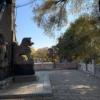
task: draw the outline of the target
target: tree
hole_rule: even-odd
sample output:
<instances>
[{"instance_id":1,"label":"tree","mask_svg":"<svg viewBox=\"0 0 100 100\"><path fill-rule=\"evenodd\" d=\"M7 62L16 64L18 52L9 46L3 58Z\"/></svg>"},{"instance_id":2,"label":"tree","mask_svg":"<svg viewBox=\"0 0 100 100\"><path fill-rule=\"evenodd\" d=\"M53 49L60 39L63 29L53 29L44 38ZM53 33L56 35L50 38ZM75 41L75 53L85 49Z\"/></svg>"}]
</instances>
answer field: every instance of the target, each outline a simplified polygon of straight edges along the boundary
<instances>
[{"instance_id":1,"label":"tree","mask_svg":"<svg viewBox=\"0 0 100 100\"><path fill-rule=\"evenodd\" d=\"M41 4L35 7L34 8L35 15L34 18L38 25L43 28L46 33L50 34L55 31L55 29L59 28L57 29L61 28L67 24L67 13L70 8L72 10L69 12L74 13L79 12L81 9L82 13L83 11L87 12L87 11L90 12L90 10L88 11L88 9L93 9L91 8L93 7L89 5L91 5L96 1L97 1L99 0L92 0L86 1L88 0L43 0ZM99 2L97 4L98 6ZM95 1L93 2L91 1Z\"/></svg>"},{"instance_id":2,"label":"tree","mask_svg":"<svg viewBox=\"0 0 100 100\"><path fill-rule=\"evenodd\" d=\"M41 48L36 51L35 50L34 57L35 58L41 58L43 62L44 61L47 61L48 59L48 54L47 56L48 50L48 48L46 46L45 48Z\"/></svg>"},{"instance_id":3,"label":"tree","mask_svg":"<svg viewBox=\"0 0 100 100\"><path fill-rule=\"evenodd\" d=\"M98 29L96 22L97 24L96 20L91 17L84 15L86 16L83 16L78 19L73 23L70 26L66 31L63 36L61 36L58 40L58 44L56 45L58 49L60 57L62 58L63 57L66 59L86 59L97 55L100 54L100 33L99 35L100 31L100 26Z\"/></svg>"}]
</instances>

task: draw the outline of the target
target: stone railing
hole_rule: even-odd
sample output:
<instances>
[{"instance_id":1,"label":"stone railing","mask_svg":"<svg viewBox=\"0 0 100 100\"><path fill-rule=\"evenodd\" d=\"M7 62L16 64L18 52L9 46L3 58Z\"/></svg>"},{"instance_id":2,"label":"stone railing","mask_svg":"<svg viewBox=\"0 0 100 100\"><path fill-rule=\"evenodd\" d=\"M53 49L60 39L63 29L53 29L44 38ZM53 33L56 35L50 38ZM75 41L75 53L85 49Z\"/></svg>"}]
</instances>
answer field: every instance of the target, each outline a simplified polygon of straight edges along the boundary
<instances>
[{"instance_id":1,"label":"stone railing","mask_svg":"<svg viewBox=\"0 0 100 100\"><path fill-rule=\"evenodd\" d=\"M81 66L78 68L82 71L86 72L87 73L95 76L100 78L100 65L94 64L89 64L81 63L79 65Z\"/></svg>"},{"instance_id":2,"label":"stone railing","mask_svg":"<svg viewBox=\"0 0 100 100\"><path fill-rule=\"evenodd\" d=\"M95 72L96 76L99 76L100 78L100 64L96 64L95 67Z\"/></svg>"}]
</instances>

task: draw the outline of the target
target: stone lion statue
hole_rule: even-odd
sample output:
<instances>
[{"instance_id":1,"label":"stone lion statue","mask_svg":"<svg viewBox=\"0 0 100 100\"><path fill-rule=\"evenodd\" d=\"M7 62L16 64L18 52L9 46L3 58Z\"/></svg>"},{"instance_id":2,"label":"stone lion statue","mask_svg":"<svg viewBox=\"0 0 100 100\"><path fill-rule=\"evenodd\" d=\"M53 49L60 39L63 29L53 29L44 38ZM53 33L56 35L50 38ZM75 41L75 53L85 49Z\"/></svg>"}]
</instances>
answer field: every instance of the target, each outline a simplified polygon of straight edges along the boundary
<instances>
[{"instance_id":1,"label":"stone lion statue","mask_svg":"<svg viewBox=\"0 0 100 100\"><path fill-rule=\"evenodd\" d=\"M16 63L18 64L22 64L33 63L31 55L31 47L33 44L33 42L31 42L31 38L23 38L22 42L21 43L17 48L16 51L17 49L16 53L17 51L16 55L17 55Z\"/></svg>"}]
</instances>

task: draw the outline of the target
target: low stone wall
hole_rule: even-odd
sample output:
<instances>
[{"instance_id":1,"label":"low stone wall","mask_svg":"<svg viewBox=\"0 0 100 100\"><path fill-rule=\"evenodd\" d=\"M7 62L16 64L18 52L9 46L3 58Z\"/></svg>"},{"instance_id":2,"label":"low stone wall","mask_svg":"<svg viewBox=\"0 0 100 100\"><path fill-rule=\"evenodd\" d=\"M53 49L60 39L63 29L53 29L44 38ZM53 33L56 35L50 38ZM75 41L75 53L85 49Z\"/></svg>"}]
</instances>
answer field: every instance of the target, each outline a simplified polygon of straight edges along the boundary
<instances>
[{"instance_id":1,"label":"low stone wall","mask_svg":"<svg viewBox=\"0 0 100 100\"><path fill-rule=\"evenodd\" d=\"M38 65L38 63L34 65L34 69L37 70L47 70L60 69L78 69L78 64L76 63L56 63L55 65L52 63L39 63Z\"/></svg>"},{"instance_id":2,"label":"low stone wall","mask_svg":"<svg viewBox=\"0 0 100 100\"><path fill-rule=\"evenodd\" d=\"M37 63L34 65L34 69L37 70L52 70L53 68L53 64L51 62L50 64L44 63Z\"/></svg>"},{"instance_id":3,"label":"low stone wall","mask_svg":"<svg viewBox=\"0 0 100 100\"><path fill-rule=\"evenodd\" d=\"M78 64L73 62L71 63L60 63L56 64L56 68L65 69L78 69Z\"/></svg>"}]
</instances>

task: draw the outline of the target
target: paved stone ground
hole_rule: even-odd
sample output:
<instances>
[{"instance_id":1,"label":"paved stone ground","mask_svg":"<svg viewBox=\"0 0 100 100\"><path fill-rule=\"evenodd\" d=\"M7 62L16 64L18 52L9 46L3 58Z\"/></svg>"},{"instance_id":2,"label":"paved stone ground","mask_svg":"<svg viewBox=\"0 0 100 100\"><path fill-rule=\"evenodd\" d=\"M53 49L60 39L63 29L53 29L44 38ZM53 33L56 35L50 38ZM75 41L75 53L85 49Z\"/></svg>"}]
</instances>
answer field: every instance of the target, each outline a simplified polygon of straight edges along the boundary
<instances>
[{"instance_id":1,"label":"paved stone ground","mask_svg":"<svg viewBox=\"0 0 100 100\"><path fill-rule=\"evenodd\" d=\"M88 75L77 70L57 70L53 71L46 72L44 73L50 74L50 78L52 86L53 93L53 97L48 97L44 98L46 97L36 98L28 98L18 99L21 100L100 100L100 79L98 79L94 77Z\"/></svg>"},{"instance_id":2,"label":"paved stone ground","mask_svg":"<svg viewBox=\"0 0 100 100\"><path fill-rule=\"evenodd\" d=\"M83 73L76 70L63 70L61 71L57 70L59 71L54 72L56 71L52 72L51 77L51 81L54 94L53 100L100 100L100 80L88 75Z\"/></svg>"},{"instance_id":3,"label":"paved stone ground","mask_svg":"<svg viewBox=\"0 0 100 100\"><path fill-rule=\"evenodd\" d=\"M38 71L40 72L36 72L36 76L32 75L26 76L16 76L15 78L15 82L10 84L10 86L6 88L0 90L0 99L9 99L7 98L11 99L20 98L18 99L25 98L32 98L30 97L38 98L38 97L42 98L43 96L48 97L48 96L52 96L52 92L51 83L49 77L49 75L45 72L44 72ZM36 78L36 80L33 79Z\"/></svg>"}]
</instances>

